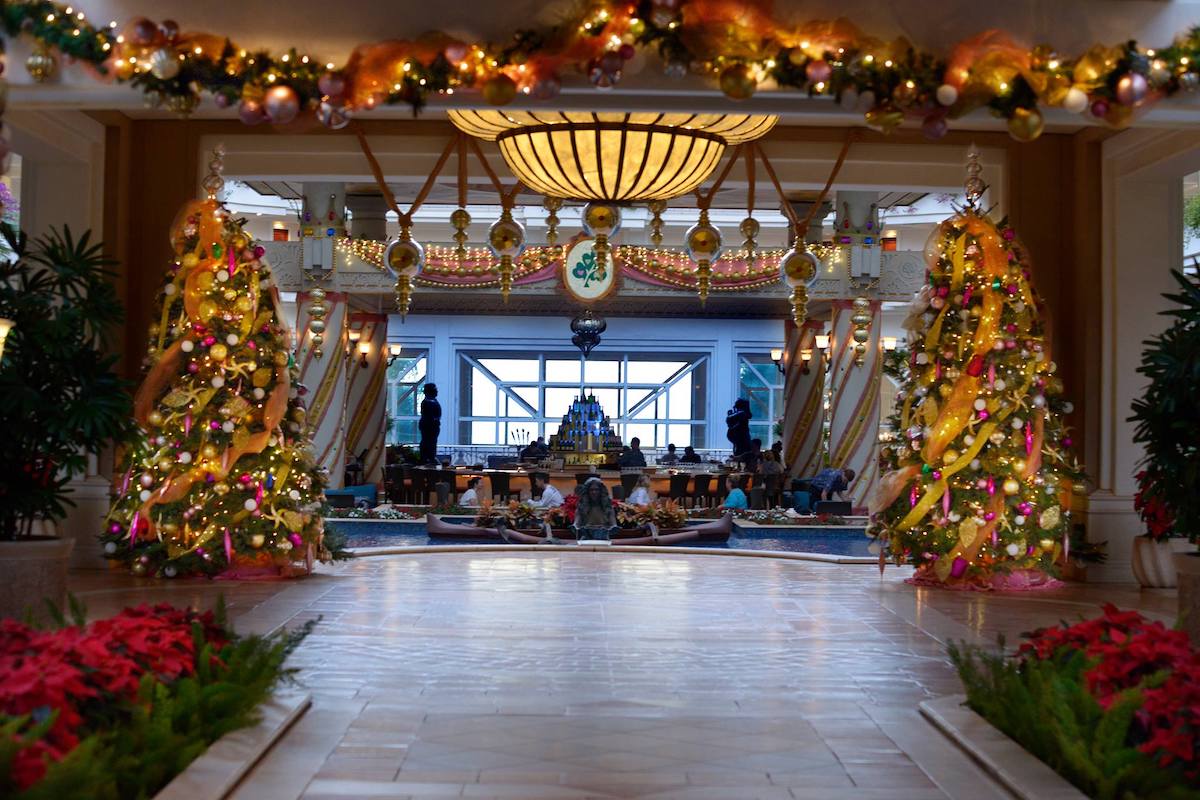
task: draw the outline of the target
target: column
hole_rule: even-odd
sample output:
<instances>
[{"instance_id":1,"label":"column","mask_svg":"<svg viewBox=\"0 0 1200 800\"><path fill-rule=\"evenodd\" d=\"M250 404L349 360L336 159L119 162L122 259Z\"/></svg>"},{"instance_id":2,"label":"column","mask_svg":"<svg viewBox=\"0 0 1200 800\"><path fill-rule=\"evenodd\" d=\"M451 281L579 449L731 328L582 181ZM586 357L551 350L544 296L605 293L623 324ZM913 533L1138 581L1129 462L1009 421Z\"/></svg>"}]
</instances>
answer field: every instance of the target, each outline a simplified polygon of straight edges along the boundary
<instances>
[{"instance_id":1,"label":"column","mask_svg":"<svg viewBox=\"0 0 1200 800\"><path fill-rule=\"evenodd\" d=\"M381 241L387 240L386 216L388 208L382 196L378 193L346 194L345 200L347 209L351 215L349 235L356 239L367 239Z\"/></svg>"},{"instance_id":2,"label":"column","mask_svg":"<svg viewBox=\"0 0 1200 800\"><path fill-rule=\"evenodd\" d=\"M382 481L386 412L387 337L388 315L356 312L350 315L350 329L360 333L349 368L346 413L346 446L348 455L363 455L363 483L378 483ZM365 357L366 367L361 366Z\"/></svg>"},{"instance_id":3,"label":"column","mask_svg":"<svg viewBox=\"0 0 1200 800\"><path fill-rule=\"evenodd\" d=\"M824 466L823 451L823 439L825 418L824 400L825 374L822 351L816 349L815 337L823 332L825 322L809 319L801 328L789 320L787 324L785 359L784 420L784 458L789 478L812 477ZM811 355L811 361L805 361L802 356L806 352Z\"/></svg>"},{"instance_id":4,"label":"column","mask_svg":"<svg viewBox=\"0 0 1200 800\"><path fill-rule=\"evenodd\" d=\"M854 312L850 300L834 300L833 305L830 378L831 399L830 416L830 466L853 469L857 475L850 485L849 495L854 507L865 506L868 495L879 475L878 456L878 434L880 415L880 387L882 360L880 349L881 305L879 301L870 301L872 319L864 364L856 366L851 317Z\"/></svg>"},{"instance_id":5,"label":"column","mask_svg":"<svg viewBox=\"0 0 1200 800\"><path fill-rule=\"evenodd\" d=\"M328 469L330 489L342 487L345 461L345 411L347 394L346 367L346 335L347 296L343 293L328 291L324 301L326 307L323 354L319 359L314 357L310 327L312 320L309 310L312 304L307 293L298 293L298 333L297 362L300 366L301 391L307 408L307 421L312 437L312 445L318 464Z\"/></svg>"}]
</instances>

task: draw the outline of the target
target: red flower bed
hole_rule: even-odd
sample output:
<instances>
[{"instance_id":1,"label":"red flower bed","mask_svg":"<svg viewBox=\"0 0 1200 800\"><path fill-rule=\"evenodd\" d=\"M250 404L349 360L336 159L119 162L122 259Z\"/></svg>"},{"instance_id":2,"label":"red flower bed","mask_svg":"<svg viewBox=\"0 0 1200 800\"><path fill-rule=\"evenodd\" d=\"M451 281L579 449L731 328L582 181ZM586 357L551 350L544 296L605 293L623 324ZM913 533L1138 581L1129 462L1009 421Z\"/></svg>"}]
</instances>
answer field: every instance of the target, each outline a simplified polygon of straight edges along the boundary
<instances>
[{"instance_id":1,"label":"red flower bed","mask_svg":"<svg viewBox=\"0 0 1200 800\"><path fill-rule=\"evenodd\" d=\"M1156 760L1161 768L1179 766L1192 781L1200 778L1200 653L1192 647L1185 633L1170 629L1133 611L1122 611L1106 603L1103 616L1072 625L1036 630L1018 650L1018 657L1023 659L1052 660L1080 650L1091 664L1084 673L1087 689L1106 710L1125 692L1137 689L1141 694L1143 702L1136 715L1133 730L1138 749Z\"/></svg>"},{"instance_id":2,"label":"red flower bed","mask_svg":"<svg viewBox=\"0 0 1200 800\"><path fill-rule=\"evenodd\" d=\"M58 712L48 735L19 751L12 771L17 784L24 789L41 779L46 770L46 757L58 761L80 743L81 739L102 729L109 718L108 709L135 701L142 678L148 673L164 684L195 673L196 657L193 622L200 624L204 641L218 651L228 640L228 633L218 626L211 611L203 614L162 604L127 609L113 618L99 620L83 627L70 627L52 631L38 631L9 619L0 620L0 713L11 716L31 715L30 726L43 721Z\"/></svg>"}]
</instances>

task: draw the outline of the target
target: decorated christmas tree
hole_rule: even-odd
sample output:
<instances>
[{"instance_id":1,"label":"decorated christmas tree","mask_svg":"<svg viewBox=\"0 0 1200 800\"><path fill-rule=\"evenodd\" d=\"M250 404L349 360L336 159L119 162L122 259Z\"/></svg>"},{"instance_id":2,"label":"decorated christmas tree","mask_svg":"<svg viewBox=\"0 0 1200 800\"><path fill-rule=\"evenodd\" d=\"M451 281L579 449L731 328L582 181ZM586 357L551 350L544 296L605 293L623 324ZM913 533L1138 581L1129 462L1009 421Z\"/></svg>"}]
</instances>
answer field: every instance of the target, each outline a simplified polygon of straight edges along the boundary
<instances>
[{"instance_id":1,"label":"decorated christmas tree","mask_svg":"<svg viewBox=\"0 0 1200 800\"><path fill-rule=\"evenodd\" d=\"M289 335L282 323L277 292L258 248L216 198L221 188L219 150L204 185L209 198L188 203L177 216L170 233L175 256L163 287L151 330L143 381L135 397L134 412L138 430L123 452L114 481L114 498L102 537L106 554L130 567L135 574L177 575L189 573L290 574L295 563L326 557L320 512L324 482L311 453Z\"/></svg>"},{"instance_id":2,"label":"decorated christmas tree","mask_svg":"<svg viewBox=\"0 0 1200 800\"><path fill-rule=\"evenodd\" d=\"M897 438L882 450L883 477L872 500L873 533L885 542L892 559L917 566L916 581L960 586L1017 588L1043 585L1069 542L1071 493L1082 489L1082 470L1068 452L1070 440L1060 415L1070 410L1051 355L1043 308L1032 287L1029 260L1007 222L995 223L975 207L982 188L976 169L968 181L968 205L962 212L938 226L927 245L928 283L916 297L908 323L911 353L907 378L897 396Z\"/></svg>"}]
</instances>

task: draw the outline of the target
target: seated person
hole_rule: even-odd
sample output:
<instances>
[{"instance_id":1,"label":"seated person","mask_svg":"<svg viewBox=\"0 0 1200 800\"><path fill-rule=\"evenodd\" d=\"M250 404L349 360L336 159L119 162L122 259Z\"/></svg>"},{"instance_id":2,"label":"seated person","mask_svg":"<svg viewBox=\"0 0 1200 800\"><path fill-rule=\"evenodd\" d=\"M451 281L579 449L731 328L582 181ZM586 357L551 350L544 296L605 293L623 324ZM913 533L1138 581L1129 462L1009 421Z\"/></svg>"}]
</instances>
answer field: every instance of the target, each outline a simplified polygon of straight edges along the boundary
<instances>
[{"instance_id":1,"label":"seated person","mask_svg":"<svg viewBox=\"0 0 1200 800\"><path fill-rule=\"evenodd\" d=\"M726 486L728 493L722 506L722 508L730 510L743 510L748 508L748 499L739 482L735 480L733 476L726 477Z\"/></svg>"},{"instance_id":2,"label":"seated person","mask_svg":"<svg viewBox=\"0 0 1200 800\"><path fill-rule=\"evenodd\" d=\"M700 455L696 453L692 446L685 446L684 454L679 459L679 463L684 464L697 464L702 463L702 459Z\"/></svg>"},{"instance_id":3,"label":"seated person","mask_svg":"<svg viewBox=\"0 0 1200 800\"><path fill-rule=\"evenodd\" d=\"M617 524L613 504L607 488L600 478L589 478L585 483L579 496L574 525L578 539L595 539L608 540L617 528Z\"/></svg>"},{"instance_id":4,"label":"seated person","mask_svg":"<svg viewBox=\"0 0 1200 800\"><path fill-rule=\"evenodd\" d=\"M468 480L466 491L459 497L458 504L465 507L479 507L478 489L483 478L477 477L473 477Z\"/></svg>"},{"instance_id":5,"label":"seated person","mask_svg":"<svg viewBox=\"0 0 1200 800\"><path fill-rule=\"evenodd\" d=\"M636 486L627 499L627 502L632 505L641 505L645 506L653 503L655 498L650 489L650 479L648 475L642 475L637 482Z\"/></svg>"},{"instance_id":6,"label":"seated person","mask_svg":"<svg viewBox=\"0 0 1200 800\"><path fill-rule=\"evenodd\" d=\"M539 436L535 441L531 442L521 451L520 456L521 460L538 460L547 457L550 453L548 446L545 444L544 437Z\"/></svg>"},{"instance_id":7,"label":"seated person","mask_svg":"<svg viewBox=\"0 0 1200 800\"><path fill-rule=\"evenodd\" d=\"M845 500L844 493L848 488L849 482L855 478L855 470L847 468L842 469L834 468L829 468L822 471L809 481L809 489L816 500L833 500L836 494L838 500Z\"/></svg>"},{"instance_id":8,"label":"seated person","mask_svg":"<svg viewBox=\"0 0 1200 800\"><path fill-rule=\"evenodd\" d=\"M618 459L618 466L621 468L643 468L648 466L644 455L640 449L640 439L637 437L633 437L630 442L629 449L622 452Z\"/></svg>"},{"instance_id":9,"label":"seated person","mask_svg":"<svg viewBox=\"0 0 1200 800\"><path fill-rule=\"evenodd\" d=\"M783 465L777 460L773 451L767 451L762 454L762 461L760 471L764 476L771 475L781 475L783 472Z\"/></svg>"},{"instance_id":10,"label":"seated person","mask_svg":"<svg viewBox=\"0 0 1200 800\"><path fill-rule=\"evenodd\" d=\"M751 445L749 450L734 457L743 463L747 472L755 473L759 471L759 466L763 456L761 439L756 438L751 441Z\"/></svg>"},{"instance_id":11,"label":"seated person","mask_svg":"<svg viewBox=\"0 0 1200 800\"><path fill-rule=\"evenodd\" d=\"M667 453L663 455L658 459L658 463L662 465L674 465L680 462L680 458L676 452L676 446L673 444L668 444L667 449Z\"/></svg>"},{"instance_id":12,"label":"seated person","mask_svg":"<svg viewBox=\"0 0 1200 800\"><path fill-rule=\"evenodd\" d=\"M531 476L531 505L537 508L547 509L561 506L564 501L562 494L548 481L547 475L535 474Z\"/></svg>"}]
</instances>

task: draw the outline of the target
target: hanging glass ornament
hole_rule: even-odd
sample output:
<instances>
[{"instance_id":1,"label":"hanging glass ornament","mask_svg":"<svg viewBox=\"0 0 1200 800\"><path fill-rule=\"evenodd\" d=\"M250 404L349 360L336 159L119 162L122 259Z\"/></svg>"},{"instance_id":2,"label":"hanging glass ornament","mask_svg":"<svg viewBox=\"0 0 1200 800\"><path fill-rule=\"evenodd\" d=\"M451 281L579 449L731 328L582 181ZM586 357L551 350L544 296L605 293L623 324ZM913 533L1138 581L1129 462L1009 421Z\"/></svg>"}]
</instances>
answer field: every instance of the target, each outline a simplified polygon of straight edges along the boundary
<instances>
[{"instance_id":1,"label":"hanging glass ornament","mask_svg":"<svg viewBox=\"0 0 1200 800\"><path fill-rule=\"evenodd\" d=\"M655 247L660 247L663 239L662 229L664 222L662 218L662 213L666 210L667 206L666 201L660 200L653 200L648 205L648 209L652 215L649 225L651 229L650 240Z\"/></svg>"},{"instance_id":2,"label":"hanging glass ornament","mask_svg":"<svg viewBox=\"0 0 1200 800\"><path fill-rule=\"evenodd\" d=\"M460 207L451 213L450 221L455 231L452 238L456 244L454 256L460 267L467 257L466 243L470 240L467 230L472 220L470 215L465 208Z\"/></svg>"},{"instance_id":3,"label":"hanging glass ornament","mask_svg":"<svg viewBox=\"0 0 1200 800\"><path fill-rule=\"evenodd\" d=\"M854 364L861 367L864 363L867 350L867 343L870 337L870 326L872 319L870 301L864 296L858 296L852 302L853 313L850 320L853 326L851 335L854 342L854 349L855 353Z\"/></svg>"},{"instance_id":4,"label":"hanging glass ornament","mask_svg":"<svg viewBox=\"0 0 1200 800\"><path fill-rule=\"evenodd\" d=\"M395 287L396 304L403 321L406 317L411 303L413 280L420 272L424 262L424 254L423 247L411 237L411 226L402 225L399 237L388 245L384 253L384 263L395 273L397 280Z\"/></svg>"},{"instance_id":5,"label":"hanging glass ornament","mask_svg":"<svg viewBox=\"0 0 1200 800\"><path fill-rule=\"evenodd\" d=\"M558 227L560 220L556 212L562 208L563 202L561 198L546 196L543 201L543 207L547 210L548 214L545 220L547 227L546 240L548 245L552 247L557 245L558 237Z\"/></svg>"},{"instance_id":6,"label":"hanging glass ornament","mask_svg":"<svg viewBox=\"0 0 1200 800\"><path fill-rule=\"evenodd\" d=\"M805 249L801 240L781 257L780 265L781 275L792 290L791 301L794 323L798 326L803 326L807 316L808 288L817 275L817 259Z\"/></svg>"},{"instance_id":7,"label":"hanging glass ornament","mask_svg":"<svg viewBox=\"0 0 1200 800\"><path fill-rule=\"evenodd\" d=\"M327 328L324 319L328 309L325 304L326 292L318 286L309 291L309 298L310 304L308 309L310 317L309 328L311 335L312 356L316 359L321 359L323 355L324 332Z\"/></svg>"},{"instance_id":8,"label":"hanging glass ornament","mask_svg":"<svg viewBox=\"0 0 1200 800\"><path fill-rule=\"evenodd\" d=\"M703 306L706 302L711 284L712 272L711 265L717 258L721 249L721 238L719 230L710 223L707 209L701 209L698 222L686 232L685 243L689 257L696 263L695 271L698 283L698 295Z\"/></svg>"},{"instance_id":9,"label":"hanging glass ornament","mask_svg":"<svg viewBox=\"0 0 1200 800\"><path fill-rule=\"evenodd\" d=\"M511 291L514 268L514 260L523 252L525 245L525 232L523 226L513 219L510 207L505 206L500 217L489 229L488 245L494 255L499 258L500 289L503 302L507 303Z\"/></svg>"},{"instance_id":10,"label":"hanging glass ornament","mask_svg":"<svg viewBox=\"0 0 1200 800\"><path fill-rule=\"evenodd\" d=\"M756 239L760 231L760 223L750 215L739 224L739 231L744 239L742 247L745 252L747 261L751 260L754 252L757 246Z\"/></svg>"},{"instance_id":11,"label":"hanging glass ornament","mask_svg":"<svg viewBox=\"0 0 1200 800\"><path fill-rule=\"evenodd\" d=\"M583 229L595 239L594 249L596 258L596 276L601 280L606 278L608 257L610 252L609 237L615 234L620 228L621 216L619 207L605 202L590 202L584 208L582 216Z\"/></svg>"}]
</instances>

